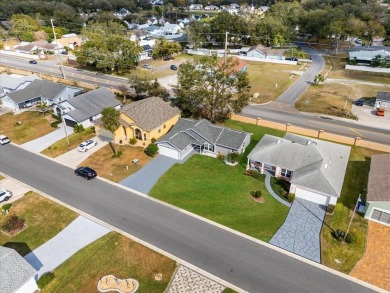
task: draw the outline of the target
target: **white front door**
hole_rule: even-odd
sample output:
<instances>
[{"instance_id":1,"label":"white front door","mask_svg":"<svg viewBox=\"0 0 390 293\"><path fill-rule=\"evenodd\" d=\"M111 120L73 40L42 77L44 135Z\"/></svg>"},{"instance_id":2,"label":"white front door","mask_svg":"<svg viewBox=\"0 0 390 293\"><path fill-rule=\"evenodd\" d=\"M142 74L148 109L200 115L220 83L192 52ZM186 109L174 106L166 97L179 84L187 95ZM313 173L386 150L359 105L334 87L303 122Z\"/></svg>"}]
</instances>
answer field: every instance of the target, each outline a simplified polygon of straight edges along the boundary
<instances>
[{"instance_id":1,"label":"white front door","mask_svg":"<svg viewBox=\"0 0 390 293\"><path fill-rule=\"evenodd\" d=\"M300 198L313 202L326 206L328 205L329 201L329 197L325 195L320 194L313 191L311 191L298 187L297 187L295 192L295 196L296 198Z\"/></svg>"}]
</instances>

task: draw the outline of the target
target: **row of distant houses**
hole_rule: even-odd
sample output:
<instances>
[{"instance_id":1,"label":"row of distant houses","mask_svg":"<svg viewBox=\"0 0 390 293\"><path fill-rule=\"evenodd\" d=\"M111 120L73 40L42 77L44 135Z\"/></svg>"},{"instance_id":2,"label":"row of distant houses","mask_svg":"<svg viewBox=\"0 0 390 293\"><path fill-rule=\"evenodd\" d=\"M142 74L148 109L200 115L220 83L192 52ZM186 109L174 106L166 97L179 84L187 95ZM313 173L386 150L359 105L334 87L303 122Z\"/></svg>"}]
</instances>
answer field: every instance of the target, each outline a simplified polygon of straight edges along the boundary
<instances>
[{"instance_id":1,"label":"row of distant houses","mask_svg":"<svg viewBox=\"0 0 390 293\"><path fill-rule=\"evenodd\" d=\"M241 12L244 13L253 13L257 12L261 14L267 11L270 8L267 6L262 6L258 9L253 6L254 5L246 6L241 6L237 4L233 3L229 5L224 5L220 6L212 5L203 6L202 4L192 4L188 7L190 11L202 10L209 11L226 11L230 13L231 14L237 14Z\"/></svg>"}]
</instances>

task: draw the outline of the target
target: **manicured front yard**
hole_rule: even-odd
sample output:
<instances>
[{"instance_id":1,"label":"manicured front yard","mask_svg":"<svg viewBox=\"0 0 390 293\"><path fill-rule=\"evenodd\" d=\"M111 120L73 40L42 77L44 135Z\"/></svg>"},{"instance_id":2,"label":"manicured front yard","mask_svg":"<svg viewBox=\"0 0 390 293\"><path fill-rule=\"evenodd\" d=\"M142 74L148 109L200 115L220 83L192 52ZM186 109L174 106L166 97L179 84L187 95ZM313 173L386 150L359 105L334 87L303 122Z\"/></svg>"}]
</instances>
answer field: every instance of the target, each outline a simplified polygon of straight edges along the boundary
<instances>
[{"instance_id":1,"label":"manicured front yard","mask_svg":"<svg viewBox=\"0 0 390 293\"><path fill-rule=\"evenodd\" d=\"M69 136L69 146L66 138L60 140L56 142L46 149L41 152L43 154L53 158L63 154L75 148L82 142L88 139L90 139L96 135L93 128L91 127L90 127L79 133L74 133L70 135Z\"/></svg>"},{"instance_id":2,"label":"manicured front yard","mask_svg":"<svg viewBox=\"0 0 390 293\"><path fill-rule=\"evenodd\" d=\"M28 111L15 115L10 113L0 116L0 133L9 137L11 141L18 144L22 144L47 134L55 130L49 125L56 120L49 114L43 115L41 113L34 111ZM22 122L19 126L18 122Z\"/></svg>"},{"instance_id":3,"label":"manicured front yard","mask_svg":"<svg viewBox=\"0 0 390 293\"><path fill-rule=\"evenodd\" d=\"M349 273L364 254L365 248L367 228L367 220L364 219L364 215L358 214L355 215L350 231L353 236L354 241L349 244L343 244L332 237L331 232L338 229L346 231L349 222L359 194L361 194L364 199L367 186L368 176L370 166L371 156L379 152L368 149L356 147L352 147L341 195L335 208L334 215L325 215L324 223L321 234L321 243L322 263L327 266L345 273Z\"/></svg>"},{"instance_id":4,"label":"manicured front yard","mask_svg":"<svg viewBox=\"0 0 390 293\"><path fill-rule=\"evenodd\" d=\"M94 153L79 165L82 166L88 166L92 168L96 171L98 175L112 181L117 182L122 180L137 171L149 162L152 158L146 155L143 150L143 147L139 147L126 145L115 145L116 150L122 152L122 156L119 158L113 158L113 152L109 144ZM137 158L140 162L135 166L132 161Z\"/></svg>"},{"instance_id":5,"label":"manicured front yard","mask_svg":"<svg viewBox=\"0 0 390 293\"><path fill-rule=\"evenodd\" d=\"M0 226L2 226L8 217L15 214L20 217L24 218L28 228L16 235L10 236L0 232L0 245L12 248L19 252L23 256L41 245L56 235L78 216L76 213L68 209L33 192L30 192L12 204L9 215L0 215Z\"/></svg>"},{"instance_id":6,"label":"manicured front yard","mask_svg":"<svg viewBox=\"0 0 390 293\"><path fill-rule=\"evenodd\" d=\"M97 292L96 286L100 278L106 275L112 274L119 278L131 278L136 279L139 283L139 290L136 292L164 292L172 276L176 266L174 261L135 242L126 237L114 232L111 232L79 251L56 269L54 270L55 278L49 285L42 290L42 293L49 292ZM155 277L156 274L162 274L162 281L156 281Z\"/></svg>"}]
</instances>

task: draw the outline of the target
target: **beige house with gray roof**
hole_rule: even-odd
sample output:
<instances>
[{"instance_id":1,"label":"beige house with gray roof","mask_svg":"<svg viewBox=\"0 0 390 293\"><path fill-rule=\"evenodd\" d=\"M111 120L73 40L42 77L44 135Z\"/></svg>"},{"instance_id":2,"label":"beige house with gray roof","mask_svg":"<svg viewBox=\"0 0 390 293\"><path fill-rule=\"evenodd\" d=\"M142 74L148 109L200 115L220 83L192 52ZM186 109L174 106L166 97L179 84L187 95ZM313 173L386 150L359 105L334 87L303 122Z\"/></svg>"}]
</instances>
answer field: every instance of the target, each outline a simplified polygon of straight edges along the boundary
<instances>
[{"instance_id":1,"label":"beige house with gray roof","mask_svg":"<svg viewBox=\"0 0 390 293\"><path fill-rule=\"evenodd\" d=\"M114 135L114 142L121 144L129 143L129 140L134 138L148 145L151 142L152 138L157 139L166 134L176 123L179 120L181 112L177 107L173 107L170 102L166 102L157 96L134 102L123 106L121 110L120 118L121 128L120 126Z\"/></svg>"}]
</instances>

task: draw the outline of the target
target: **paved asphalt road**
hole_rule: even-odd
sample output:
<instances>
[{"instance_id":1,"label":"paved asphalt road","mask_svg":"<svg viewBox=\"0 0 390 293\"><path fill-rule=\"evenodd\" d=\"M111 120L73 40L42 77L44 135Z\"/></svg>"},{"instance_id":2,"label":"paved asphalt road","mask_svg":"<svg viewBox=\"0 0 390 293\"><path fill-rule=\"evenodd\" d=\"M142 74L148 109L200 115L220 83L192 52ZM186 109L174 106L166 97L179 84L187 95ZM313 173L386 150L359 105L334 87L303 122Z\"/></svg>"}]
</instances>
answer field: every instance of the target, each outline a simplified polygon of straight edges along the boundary
<instances>
[{"instance_id":1,"label":"paved asphalt road","mask_svg":"<svg viewBox=\"0 0 390 293\"><path fill-rule=\"evenodd\" d=\"M64 202L71 205L168 252L241 288L250 292L281 292L297 293L312 292L321 293L336 292L341 293L362 292L375 292L362 286L330 273L265 247L249 240L165 206L112 185L98 179L89 181L74 175L73 170L37 155L33 154L13 145L9 144L0 148L0 171L11 176Z\"/></svg>"},{"instance_id":2,"label":"paved asphalt road","mask_svg":"<svg viewBox=\"0 0 390 293\"><path fill-rule=\"evenodd\" d=\"M312 58L312 64L299 79L292 84L284 93L277 98L277 101L280 102L294 104L297 99L305 92L308 87L313 81L315 76L321 71L325 64L323 59L321 55L317 53L317 51L313 49L302 43L298 43L304 51L310 54Z\"/></svg>"}]
</instances>

